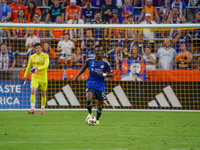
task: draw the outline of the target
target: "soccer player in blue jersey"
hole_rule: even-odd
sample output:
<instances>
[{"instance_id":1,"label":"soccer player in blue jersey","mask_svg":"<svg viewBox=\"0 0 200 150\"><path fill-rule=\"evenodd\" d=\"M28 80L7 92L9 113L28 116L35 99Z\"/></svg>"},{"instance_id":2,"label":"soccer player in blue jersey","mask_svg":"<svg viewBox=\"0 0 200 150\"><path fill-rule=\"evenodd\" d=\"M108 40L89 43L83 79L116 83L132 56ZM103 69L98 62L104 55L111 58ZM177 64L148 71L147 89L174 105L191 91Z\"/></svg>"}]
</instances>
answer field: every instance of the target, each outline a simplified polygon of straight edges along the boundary
<instances>
[{"instance_id":1,"label":"soccer player in blue jersey","mask_svg":"<svg viewBox=\"0 0 200 150\"><path fill-rule=\"evenodd\" d=\"M75 78L73 79L75 83L80 75L85 72L87 68L90 70L89 76L87 81L86 84L86 106L88 110L89 113L88 116L92 116L92 106L91 101L94 95L97 100L98 100L97 109L97 114L96 118L97 120L96 124L99 125L99 119L102 113L102 110L103 100L106 100L105 87L105 81L104 83L105 77L112 77L113 75L113 73L109 62L103 58L103 50L101 46L102 45L96 45L94 50L95 56L95 58L91 58L87 60L85 64L81 69Z\"/></svg>"}]
</instances>

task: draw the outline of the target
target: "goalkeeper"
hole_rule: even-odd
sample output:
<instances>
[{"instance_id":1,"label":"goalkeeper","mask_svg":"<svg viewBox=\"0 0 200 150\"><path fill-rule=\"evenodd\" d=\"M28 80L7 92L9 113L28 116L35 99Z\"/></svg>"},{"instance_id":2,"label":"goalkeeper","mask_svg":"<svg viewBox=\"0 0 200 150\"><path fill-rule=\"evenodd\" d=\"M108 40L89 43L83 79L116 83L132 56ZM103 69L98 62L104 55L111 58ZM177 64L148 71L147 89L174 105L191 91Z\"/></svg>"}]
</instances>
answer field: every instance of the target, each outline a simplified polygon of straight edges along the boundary
<instances>
[{"instance_id":1,"label":"goalkeeper","mask_svg":"<svg viewBox=\"0 0 200 150\"><path fill-rule=\"evenodd\" d=\"M41 91L41 107L40 114L42 115L44 114L44 110L46 103L46 93L48 81L47 78L47 69L49 65L49 58L48 54L42 52L42 47L40 43L35 43L34 45L34 49L36 53L30 56L29 61L22 83L22 85L25 85L26 78L30 72L32 73L31 82L31 99L30 97L31 105L31 110L27 113L31 114L35 114L35 110L34 112L35 106L35 102L36 100L35 95L38 88L38 86Z\"/></svg>"}]
</instances>

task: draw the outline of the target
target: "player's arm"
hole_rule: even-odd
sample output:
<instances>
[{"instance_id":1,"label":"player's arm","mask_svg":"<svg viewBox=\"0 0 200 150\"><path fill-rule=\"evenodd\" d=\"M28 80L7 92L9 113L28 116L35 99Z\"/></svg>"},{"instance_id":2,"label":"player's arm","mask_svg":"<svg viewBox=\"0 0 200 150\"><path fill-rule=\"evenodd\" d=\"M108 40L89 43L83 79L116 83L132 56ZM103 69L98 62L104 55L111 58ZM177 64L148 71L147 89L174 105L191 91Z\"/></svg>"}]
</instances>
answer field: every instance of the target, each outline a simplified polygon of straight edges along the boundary
<instances>
[{"instance_id":1,"label":"player's arm","mask_svg":"<svg viewBox=\"0 0 200 150\"><path fill-rule=\"evenodd\" d=\"M44 60L44 65L39 67L38 66L38 70L43 70L48 68L49 64L49 56L50 55L46 54L45 61Z\"/></svg>"},{"instance_id":2,"label":"player's arm","mask_svg":"<svg viewBox=\"0 0 200 150\"><path fill-rule=\"evenodd\" d=\"M30 72L32 65L32 57L30 57L29 60L29 62L25 72L24 77L22 81L22 85L24 86L26 81L26 78Z\"/></svg>"},{"instance_id":3,"label":"player's arm","mask_svg":"<svg viewBox=\"0 0 200 150\"><path fill-rule=\"evenodd\" d=\"M24 78L26 78L30 72L32 65L32 57L30 57L29 60L29 62L24 75Z\"/></svg>"},{"instance_id":4,"label":"player's arm","mask_svg":"<svg viewBox=\"0 0 200 150\"><path fill-rule=\"evenodd\" d=\"M78 78L81 74L85 72L88 67L85 65L84 65L76 76L73 80L76 84Z\"/></svg>"}]
</instances>

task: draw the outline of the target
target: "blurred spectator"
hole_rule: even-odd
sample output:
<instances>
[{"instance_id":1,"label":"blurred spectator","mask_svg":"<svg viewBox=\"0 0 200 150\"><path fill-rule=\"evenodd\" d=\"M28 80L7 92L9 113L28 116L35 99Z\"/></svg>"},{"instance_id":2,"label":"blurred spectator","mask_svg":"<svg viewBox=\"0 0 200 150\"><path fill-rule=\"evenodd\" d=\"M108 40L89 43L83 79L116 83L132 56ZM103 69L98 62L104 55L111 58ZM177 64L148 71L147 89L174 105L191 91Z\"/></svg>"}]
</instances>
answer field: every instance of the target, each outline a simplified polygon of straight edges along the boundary
<instances>
[{"instance_id":1,"label":"blurred spectator","mask_svg":"<svg viewBox=\"0 0 200 150\"><path fill-rule=\"evenodd\" d=\"M34 16L36 13L39 14L40 19L38 20L41 20L41 13L40 9L36 7L36 4L32 1L30 2L29 2L27 11L25 12L26 16L26 18L28 21L29 22L34 22Z\"/></svg>"},{"instance_id":2,"label":"blurred spectator","mask_svg":"<svg viewBox=\"0 0 200 150\"><path fill-rule=\"evenodd\" d=\"M186 22L186 21L185 17L181 14L179 14L179 11L177 7L174 7L172 10L172 14L171 12L167 20L167 24L178 24ZM172 37L175 32L176 34L177 30L175 30L171 29L170 33L169 31L169 36Z\"/></svg>"},{"instance_id":3,"label":"blurred spectator","mask_svg":"<svg viewBox=\"0 0 200 150\"><path fill-rule=\"evenodd\" d=\"M145 14L146 12L150 12L151 14L151 20L154 20L155 22L155 16L156 18L158 23L161 23L159 15L157 10L152 4L152 0L146 0L146 2L144 8L143 8L139 18L138 19L137 24L140 23L140 22ZM146 17L143 19L146 20Z\"/></svg>"},{"instance_id":4,"label":"blurred spectator","mask_svg":"<svg viewBox=\"0 0 200 150\"><path fill-rule=\"evenodd\" d=\"M54 68L55 64L55 60L57 57L56 53L54 51L49 45L49 44L45 42L44 44L43 51L44 52L48 54L49 56L49 62L50 60L49 64L49 68Z\"/></svg>"},{"instance_id":5,"label":"blurred spectator","mask_svg":"<svg viewBox=\"0 0 200 150\"><path fill-rule=\"evenodd\" d=\"M28 23L28 20L25 19L25 11L22 9L21 8L18 12L17 19L14 20L13 23ZM13 33L15 37L15 38L20 37L24 37L26 32L25 30L17 30L17 33L15 30Z\"/></svg>"},{"instance_id":6,"label":"blurred spectator","mask_svg":"<svg viewBox=\"0 0 200 150\"><path fill-rule=\"evenodd\" d=\"M174 50L171 46L171 43L169 39L166 39L163 44L164 47L159 48L157 53L156 56L158 61L159 69L160 70L173 70L174 68L174 60L176 56L176 53L175 48Z\"/></svg>"},{"instance_id":7,"label":"blurred spectator","mask_svg":"<svg viewBox=\"0 0 200 150\"><path fill-rule=\"evenodd\" d=\"M82 54L84 54L86 59L94 57L94 49L95 45L98 45L99 44L98 39L94 38L92 33L91 29L90 29L86 31L86 38L84 38L81 44Z\"/></svg>"},{"instance_id":8,"label":"blurred spectator","mask_svg":"<svg viewBox=\"0 0 200 150\"><path fill-rule=\"evenodd\" d=\"M65 33L64 29L60 28L56 28L50 31L50 36L54 39L52 40L51 41L51 47L54 47L55 48L59 41L59 39L60 41L62 37L63 39L64 31ZM62 19L61 15L58 15L56 18L56 23L54 24L62 24L63 22L62 23Z\"/></svg>"},{"instance_id":9,"label":"blurred spectator","mask_svg":"<svg viewBox=\"0 0 200 150\"><path fill-rule=\"evenodd\" d=\"M34 31L35 30L32 29L28 30L28 38L26 40L25 47L26 45L27 53L31 53L31 52L34 48L34 44L36 43L40 43L40 38L39 37L34 35Z\"/></svg>"},{"instance_id":10,"label":"blurred spectator","mask_svg":"<svg viewBox=\"0 0 200 150\"><path fill-rule=\"evenodd\" d=\"M19 0L13 0L13 3L8 5L11 9L11 19L9 20L13 21L18 18L18 11L22 9L22 11L23 9L25 13L27 10L25 6L21 4L19 4Z\"/></svg>"},{"instance_id":11,"label":"blurred spectator","mask_svg":"<svg viewBox=\"0 0 200 150\"><path fill-rule=\"evenodd\" d=\"M112 15L113 15L111 19L109 19L109 23L112 24L119 24L119 19L118 18L119 14L118 9L113 9L112 11Z\"/></svg>"},{"instance_id":12,"label":"blurred spectator","mask_svg":"<svg viewBox=\"0 0 200 150\"><path fill-rule=\"evenodd\" d=\"M75 48L74 43L70 40L69 39L69 33L67 32L65 32L64 36L64 40L60 41L59 42L57 46L57 51L60 52L61 55L59 59L60 61L60 63L63 69L65 66L65 65L70 64L72 49L73 49Z\"/></svg>"},{"instance_id":13,"label":"blurred spectator","mask_svg":"<svg viewBox=\"0 0 200 150\"><path fill-rule=\"evenodd\" d=\"M193 32L193 38L194 48L196 49L196 53L199 53L200 51L200 40L197 38L200 38L200 29L194 29ZM197 9L196 14L196 19L191 23L194 23L199 24L200 22L200 9Z\"/></svg>"},{"instance_id":14,"label":"blurred spectator","mask_svg":"<svg viewBox=\"0 0 200 150\"><path fill-rule=\"evenodd\" d=\"M193 54L193 44L192 37L187 31L183 30L179 30L175 32L174 32L172 36L172 40L173 46L176 50L177 54L178 53L180 52L180 45L181 43L185 43L186 46L188 50L190 50Z\"/></svg>"},{"instance_id":15,"label":"blurred spectator","mask_svg":"<svg viewBox=\"0 0 200 150\"><path fill-rule=\"evenodd\" d=\"M114 29L111 28L107 30L109 31L108 34L108 38L111 42L111 38L122 38L122 33L123 31L122 30L118 28ZM112 24L119 24L118 13L118 9L113 9L112 12L113 16L110 20L109 18L109 23ZM106 30L105 33L107 33ZM107 36L106 34L105 36Z\"/></svg>"},{"instance_id":16,"label":"blurred spectator","mask_svg":"<svg viewBox=\"0 0 200 150\"><path fill-rule=\"evenodd\" d=\"M2 42L3 44L6 40L8 44L9 43L11 42L9 41L11 36L10 30L8 29L0 29L0 46ZM5 39L3 38L8 37Z\"/></svg>"},{"instance_id":17,"label":"blurred spectator","mask_svg":"<svg viewBox=\"0 0 200 150\"><path fill-rule=\"evenodd\" d=\"M125 30L125 39L128 40L128 38L134 38L135 32L137 32L133 29L129 28ZM134 15L133 14L129 14L127 18L128 20L127 24L135 24L134 21Z\"/></svg>"},{"instance_id":18,"label":"blurred spectator","mask_svg":"<svg viewBox=\"0 0 200 150\"><path fill-rule=\"evenodd\" d=\"M122 9L122 16L124 19L124 23L127 23L129 21L127 19L128 15L133 14L134 14L134 6L131 5L130 0L125 0L124 5Z\"/></svg>"},{"instance_id":19,"label":"blurred spectator","mask_svg":"<svg viewBox=\"0 0 200 150\"><path fill-rule=\"evenodd\" d=\"M167 21L168 17L170 13L170 0L165 0L165 5L160 7L159 11L159 15L160 17L161 23L165 24Z\"/></svg>"},{"instance_id":20,"label":"blurred spectator","mask_svg":"<svg viewBox=\"0 0 200 150\"><path fill-rule=\"evenodd\" d=\"M115 6L116 6L120 9L122 9L124 5L124 0L112 0L112 4Z\"/></svg>"},{"instance_id":21,"label":"blurred spectator","mask_svg":"<svg viewBox=\"0 0 200 150\"><path fill-rule=\"evenodd\" d=\"M172 14L172 11L174 7L178 8L178 10L179 14L184 16L185 19L186 17L186 4L180 0L174 0L172 4L170 6L170 14Z\"/></svg>"},{"instance_id":22,"label":"blurred spectator","mask_svg":"<svg viewBox=\"0 0 200 150\"><path fill-rule=\"evenodd\" d=\"M16 61L14 56L13 53L8 51L7 45L3 43L1 46L0 55L0 80L10 80L11 72L15 66Z\"/></svg>"},{"instance_id":23,"label":"blurred spectator","mask_svg":"<svg viewBox=\"0 0 200 150\"><path fill-rule=\"evenodd\" d=\"M186 21L185 17L181 14L179 12L178 8L176 7L175 6L172 10L172 11L169 16L167 20L167 23L170 24L177 24L186 22Z\"/></svg>"},{"instance_id":24,"label":"blurred spectator","mask_svg":"<svg viewBox=\"0 0 200 150\"><path fill-rule=\"evenodd\" d=\"M26 42L22 39L18 39L20 38L24 38L26 34L27 31L20 28L16 30L13 30L13 32L15 39L14 41L15 45L15 49L19 51L25 51L24 47L25 43ZM23 9L20 9L18 12L18 18L13 21L13 23L28 23L27 19L26 21L25 18L25 13Z\"/></svg>"},{"instance_id":25,"label":"blurred spectator","mask_svg":"<svg viewBox=\"0 0 200 150\"><path fill-rule=\"evenodd\" d=\"M83 29L79 29L75 28L74 29L70 29L70 39L77 38L83 38ZM71 19L66 23L69 24L84 24L84 21L81 19L79 19L79 13L77 12L76 11L73 15L73 19Z\"/></svg>"},{"instance_id":26,"label":"blurred spectator","mask_svg":"<svg viewBox=\"0 0 200 150\"><path fill-rule=\"evenodd\" d=\"M145 52L143 56L143 59L146 63L146 70L156 70L156 65L155 67L156 59L155 55L151 53L151 49L148 47L146 47L145 50Z\"/></svg>"},{"instance_id":27,"label":"blurred spectator","mask_svg":"<svg viewBox=\"0 0 200 150\"><path fill-rule=\"evenodd\" d=\"M56 19L57 15L61 15L62 19L62 23L64 20L64 9L63 5L60 5L59 0L53 0L53 5L50 6L49 9L48 13L46 17L46 23L48 23L49 17L51 17L51 21L54 22L56 22Z\"/></svg>"},{"instance_id":28,"label":"blurred spectator","mask_svg":"<svg viewBox=\"0 0 200 150\"><path fill-rule=\"evenodd\" d=\"M78 18L76 19L80 19L81 17L81 11L82 11L81 7L76 4L76 0L70 0L70 6L67 6L65 10L66 14L65 12L65 20L67 24L69 20L74 18L74 13L76 12L78 14Z\"/></svg>"},{"instance_id":29,"label":"blurred spectator","mask_svg":"<svg viewBox=\"0 0 200 150\"><path fill-rule=\"evenodd\" d=\"M100 9L101 9L102 16L102 20L105 24L105 22L109 22L109 19L113 18L112 17L112 10L115 9L119 9L114 5L112 5L112 0L105 0L105 5L102 5Z\"/></svg>"},{"instance_id":30,"label":"blurred spectator","mask_svg":"<svg viewBox=\"0 0 200 150\"><path fill-rule=\"evenodd\" d=\"M82 4L80 5L85 6L89 1L91 3L93 7L100 7L101 5L105 4L105 1L103 0L82 0ZM99 8L97 8L97 9L98 9Z\"/></svg>"},{"instance_id":31,"label":"blurred spectator","mask_svg":"<svg viewBox=\"0 0 200 150\"><path fill-rule=\"evenodd\" d=\"M145 47L146 49L146 44L143 40L143 32L142 31L140 32L135 34L134 41L130 42L124 50L126 52L130 54L132 54L132 50L133 46L136 46L138 48L138 52L141 56L144 52Z\"/></svg>"},{"instance_id":32,"label":"blurred spectator","mask_svg":"<svg viewBox=\"0 0 200 150\"><path fill-rule=\"evenodd\" d=\"M200 23L200 9L197 9L196 14L196 19L192 21L194 22L191 23Z\"/></svg>"},{"instance_id":33,"label":"blurred spectator","mask_svg":"<svg viewBox=\"0 0 200 150\"><path fill-rule=\"evenodd\" d=\"M134 7L143 7L144 5L144 0L132 0L133 3L132 3Z\"/></svg>"},{"instance_id":34,"label":"blurred spectator","mask_svg":"<svg viewBox=\"0 0 200 150\"><path fill-rule=\"evenodd\" d=\"M189 51L187 51L185 43L181 43L183 44L180 44L180 50L181 50L177 55L175 59L175 64L177 64L177 69L192 69L191 63L192 61L193 56L192 55Z\"/></svg>"},{"instance_id":35,"label":"blurred spectator","mask_svg":"<svg viewBox=\"0 0 200 150\"><path fill-rule=\"evenodd\" d=\"M143 30L143 34L145 38L147 38L150 44L151 44L151 48L154 49L154 36L155 34L153 30L149 28L144 28ZM155 21L151 20L151 13L150 12L146 12L145 14L146 20L143 21L139 24L157 24Z\"/></svg>"},{"instance_id":36,"label":"blurred spectator","mask_svg":"<svg viewBox=\"0 0 200 150\"><path fill-rule=\"evenodd\" d=\"M91 22L92 18L93 20L94 18L95 9L93 8L92 7L91 3L89 3L91 2L87 3L85 8L83 9L82 10L82 19L85 20L83 21L87 23Z\"/></svg>"},{"instance_id":37,"label":"blurred spectator","mask_svg":"<svg viewBox=\"0 0 200 150\"><path fill-rule=\"evenodd\" d=\"M0 18L1 22L5 22L10 20L11 16L11 8L6 4L6 0L1 0L0 3Z\"/></svg>"},{"instance_id":38,"label":"blurred spectator","mask_svg":"<svg viewBox=\"0 0 200 150\"><path fill-rule=\"evenodd\" d=\"M81 69L84 63L84 57L85 56L81 55L81 51L80 47L78 47L75 52L75 56L74 54L71 58L71 63L72 69Z\"/></svg>"},{"instance_id":39,"label":"blurred spectator","mask_svg":"<svg viewBox=\"0 0 200 150\"><path fill-rule=\"evenodd\" d=\"M107 55L108 58L112 68L117 70L121 69L121 62L124 58L123 57L123 46L122 42L117 42L119 43L116 43L115 47L109 51L108 51L106 55Z\"/></svg>"},{"instance_id":40,"label":"blurred spectator","mask_svg":"<svg viewBox=\"0 0 200 150\"><path fill-rule=\"evenodd\" d=\"M132 48L132 52L130 56L130 60L142 60L143 59L141 55L139 54L138 47L137 46L133 46Z\"/></svg>"},{"instance_id":41,"label":"blurred spectator","mask_svg":"<svg viewBox=\"0 0 200 150\"><path fill-rule=\"evenodd\" d=\"M33 23L36 24L41 24L40 20L41 16L40 18L39 14L35 13L34 15L34 19ZM39 36L37 37L42 38L43 37L42 33L43 34L42 30L39 28L38 29L34 31L34 35Z\"/></svg>"},{"instance_id":42,"label":"blurred spectator","mask_svg":"<svg viewBox=\"0 0 200 150\"><path fill-rule=\"evenodd\" d=\"M102 24L101 16L101 12L100 11L96 11L94 17L95 19L91 21L91 24ZM94 37L97 38L102 38L103 36L103 29L101 28L96 28L92 29Z\"/></svg>"},{"instance_id":43,"label":"blurred spectator","mask_svg":"<svg viewBox=\"0 0 200 150\"><path fill-rule=\"evenodd\" d=\"M192 22L196 17L196 12L197 14L196 10L197 12L199 8L197 8L197 10L194 8L187 8L187 21ZM200 0L189 0L188 5L186 6L190 7L199 6L200 4Z\"/></svg>"},{"instance_id":44,"label":"blurred spectator","mask_svg":"<svg viewBox=\"0 0 200 150\"><path fill-rule=\"evenodd\" d=\"M42 6L42 3L43 1L49 1L49 0L19 0L19 4L25 5L24 6L28 6L28 4L29 2L35 2L36 6ZM7 0L8 4L10 4L13 3L13 0ZM51 1L51 0L50 0Z\"/></svg>"}]
</instances>

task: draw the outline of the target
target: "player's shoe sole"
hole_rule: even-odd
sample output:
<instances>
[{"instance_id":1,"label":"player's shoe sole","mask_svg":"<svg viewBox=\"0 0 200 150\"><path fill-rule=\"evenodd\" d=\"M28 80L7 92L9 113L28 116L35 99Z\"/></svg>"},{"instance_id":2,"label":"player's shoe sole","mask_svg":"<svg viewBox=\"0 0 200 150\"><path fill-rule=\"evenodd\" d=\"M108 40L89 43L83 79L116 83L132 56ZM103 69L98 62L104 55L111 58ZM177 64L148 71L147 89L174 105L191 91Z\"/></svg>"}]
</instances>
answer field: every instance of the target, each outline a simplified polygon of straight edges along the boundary
<instances>
[{"instance_id":1,"label":"player's shoe sole","mask_svg":"<svg viewBox=\"0 0 200 150\"><path fill-rule=\"evenodd\" d=\"M27 112L30 114L35 114L35 112L32 108L30 111Z\"/></svg>"},{"instance_id":2,"label":"player's shoe sole","mask_svg":"<svg viewBox=\"0 0 200 150\"><path fill-rule=\"evenodd\" d=\"M43 115L44 113L44 111L40 110L40 115Z\"/></svg>"},{"instance_id":3,"label":"player's shoe sole","mask_svg":"<svg viewBox=\"0 0 200 150\"><path fill-rule=\"evenodd\" d=\"M99 120L97 120L95 125L100 125L100 124Z\"/></svg>"}]
</instances>

